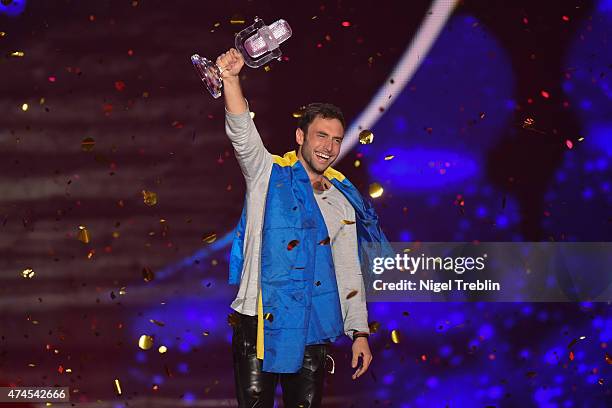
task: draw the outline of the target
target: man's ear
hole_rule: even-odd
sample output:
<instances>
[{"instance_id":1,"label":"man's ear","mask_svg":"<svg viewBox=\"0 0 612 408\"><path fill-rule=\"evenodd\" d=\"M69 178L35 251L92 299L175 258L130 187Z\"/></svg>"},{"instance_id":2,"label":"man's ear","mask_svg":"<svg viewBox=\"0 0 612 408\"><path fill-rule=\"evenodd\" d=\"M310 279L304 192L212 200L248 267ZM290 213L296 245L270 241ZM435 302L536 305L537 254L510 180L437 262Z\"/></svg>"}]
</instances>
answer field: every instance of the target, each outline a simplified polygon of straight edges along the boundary
<instances>
[{"instance_id":1,"label":"man's ear","mask_svg":"<svg viewBox=\"0 0 612 408\"><path fill-rule=\"evenodd\" d=\"M297 128L296 131L295 135L296 137L296 143L301 146L303 144L304 140L304 132L299 128Z\"/></svg>"}]
</instances>

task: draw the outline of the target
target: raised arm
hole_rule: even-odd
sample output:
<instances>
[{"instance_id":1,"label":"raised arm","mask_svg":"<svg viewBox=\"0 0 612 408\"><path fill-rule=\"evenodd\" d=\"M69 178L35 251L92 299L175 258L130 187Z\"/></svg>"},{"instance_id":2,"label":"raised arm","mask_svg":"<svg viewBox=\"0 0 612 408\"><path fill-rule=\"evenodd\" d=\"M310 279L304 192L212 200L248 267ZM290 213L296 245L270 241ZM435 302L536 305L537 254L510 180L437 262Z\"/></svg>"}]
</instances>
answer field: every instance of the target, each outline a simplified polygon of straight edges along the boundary
<instances>
[{"instance_id":1,"label":"raised arm","mask_svg":"<svg viewBox=\"0 0 612 408\"><path fill-rule=\"evenodd\" d=\"M247 109L247 105L240 86L239 74L244 64L244 60L241 54L236 49L232 48L226 52L222 54L217 58L216 63L222 70L221 74L223 82L223 92L227 111L234 114L239 114L244 113Z\"/></svg>"},{"instance_id":2,"label":"raised arm","mask_svg":"<svg viewBox=\"0 0 612 408\"><path fill-rule=\"evenodd\" d=\"M261 176L269 175L272 164L271 155L265 148L250 114L248 105L241 90L239 74L244 64L243 56L233 48L217 58L216 63L222 70L223 86L223 91L225 102L225 112L226 132L232 143L238 161L248 186Z\"/></svg>"}]
</instances>

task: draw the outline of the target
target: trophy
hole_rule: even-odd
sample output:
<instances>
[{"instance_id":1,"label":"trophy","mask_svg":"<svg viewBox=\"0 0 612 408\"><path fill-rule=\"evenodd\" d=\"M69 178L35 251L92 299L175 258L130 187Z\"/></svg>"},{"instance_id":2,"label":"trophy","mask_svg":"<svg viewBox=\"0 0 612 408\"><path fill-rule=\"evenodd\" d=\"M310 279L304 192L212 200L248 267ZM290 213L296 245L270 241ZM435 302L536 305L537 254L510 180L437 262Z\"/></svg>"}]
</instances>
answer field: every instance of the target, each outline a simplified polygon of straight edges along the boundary
<instances>
[{"instance_id":1,"label":"trophy","mask_svg":"<svg viewBox=\"0 0 612 408\"><path fill-rule=\"evenodd\" d=\"M261 67L273 59L280 59L282 54L279 47L280 44L288 39L292 34L291 28L285 20L280 19L268 26L259 18L255 16L255 23L236 34L235 39L235 48L240 52L244 59L245 64L250 67L255 68ZM223 69L207 58L195 54L191 56L191 60L200 78L214 98L220 98L223 84L221 74Z\"/></svg>"}]
</instances>

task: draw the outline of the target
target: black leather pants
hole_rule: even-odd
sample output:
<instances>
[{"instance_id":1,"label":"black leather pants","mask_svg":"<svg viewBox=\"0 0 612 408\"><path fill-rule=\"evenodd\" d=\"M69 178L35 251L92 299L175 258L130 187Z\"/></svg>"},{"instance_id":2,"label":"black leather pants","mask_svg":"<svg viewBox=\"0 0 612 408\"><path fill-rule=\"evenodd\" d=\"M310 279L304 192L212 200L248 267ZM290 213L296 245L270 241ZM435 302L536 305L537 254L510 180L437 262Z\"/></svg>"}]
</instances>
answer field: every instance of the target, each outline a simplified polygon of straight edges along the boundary
<instances>
[{"instance_id":1,"label":"black leather pants","mask_svg":"<svg viewBox=\"0 0 612 408\"><path fill-rule=\"evenodd\" d=\"M239 408L272 408L274 404L275 389L279 380L281 385L284 405L285 408L316 408L321 407L324 374L327 350L325 344L307 345L305 351L303 365L297 373L271 373L262 371L263 361L256 358L257 316L249 316L234 312L230 317L230 322L233 326L232 349L236 392Z\"/></svg>"}]
</instances>

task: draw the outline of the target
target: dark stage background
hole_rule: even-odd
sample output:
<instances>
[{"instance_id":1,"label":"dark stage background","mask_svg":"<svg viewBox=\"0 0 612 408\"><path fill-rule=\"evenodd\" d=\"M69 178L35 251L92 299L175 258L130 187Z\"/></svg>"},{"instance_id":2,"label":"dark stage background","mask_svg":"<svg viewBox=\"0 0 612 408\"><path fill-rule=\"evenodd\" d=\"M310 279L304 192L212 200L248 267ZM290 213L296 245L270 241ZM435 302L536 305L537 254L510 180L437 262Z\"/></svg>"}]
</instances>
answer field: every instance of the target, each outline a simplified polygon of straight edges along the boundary
<instances>
[{"instance_id":1,"label":"dark stage background","mask_svg":"<svg viewBox=\"0 0 612 408\"><path fill-rule=\"evenodd\" d=\"M281 47L286 58L263 69L243 69L243 87L267 148L277 155L294 148L295 110L312 101L329 101L342 107L349 121L358 117L393 71L432 5L427 1L110 1L2 0L0 4L0 331L0 382L6 385L66 385L72 389L74 405L104 407L234 406L228 315L237 288L227 285L228 242L242 207L245 185L223 127L223 103L208 96L188 60L194 51L212 58L232 46L233 36L260 15L268 24L282 17L292 25L294 36ZM345 146L346 156L334 165L367 194L369 183L380 182L385 194L373 200L389 239L395 241L611 241L610 162L612 151L612 1L465 1L459 3L407 86L393 88L394 103L378 112L372 145ZM407 303L369 303L370 320L379 330L370 338L375 360L368 374L352 382L348 338L332 345L335 373L326 375L325 407L603 407L610 402L612 320L609 303ZM143 333L154 337L154 346L144 352L137 342ZM142 190L158 194L155 206L144 203ZM82 242L79 226L86 227L90 242ZM115 378L121 383L122 395L115 393ZM399 342L392 341L391 330L400 332Z\"/></svg>"}]
</instances>

